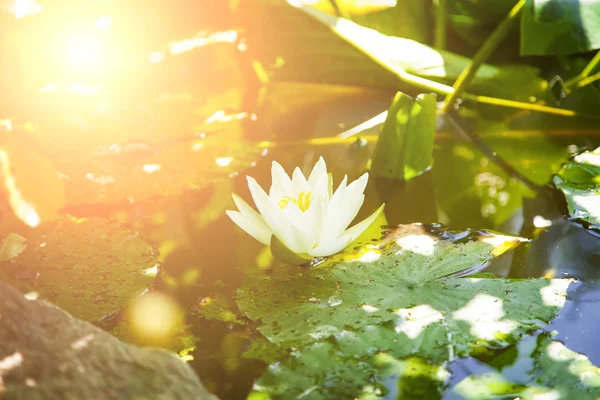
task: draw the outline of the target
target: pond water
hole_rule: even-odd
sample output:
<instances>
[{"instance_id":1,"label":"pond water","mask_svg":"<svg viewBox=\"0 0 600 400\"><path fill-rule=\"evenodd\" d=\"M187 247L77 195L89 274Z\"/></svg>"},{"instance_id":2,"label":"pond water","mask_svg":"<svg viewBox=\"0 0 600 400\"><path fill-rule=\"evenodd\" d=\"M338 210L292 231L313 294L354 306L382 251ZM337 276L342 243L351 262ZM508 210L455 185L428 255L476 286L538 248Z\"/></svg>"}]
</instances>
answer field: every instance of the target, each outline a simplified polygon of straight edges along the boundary
<instances>
[{"instance_id":1,"label":"pond water","mask_svg":"<svg viewBox=\"0 0 600 400\"><path fill-rule=\"evenodd\" d=\"M389 225L419 222L442 222L447 228L458 229L472 227L495 230L534 239L531 243L494 260L486 270L510 278L573 276L581 281L571 286L565 309L544 331L558 330L558 339L573 350L585 354L594 363L600 362L600 355L596 346L599 289L597 284L600 244L594 236L565 220L560 196L544 185L528 187L521 179L544 183L569 155L594 142L595 136L546 131L493 131L480 133L491 150L506 158L516 171L511 175L484 154L469 140L449 131L437 132L433 170L407 184L383 180L371 179L367 188L365 205L356 220L366 217L382 202L387 203L386 216ZM222 398L244 398L267 364L241 356L259 334L249 325L199 318L196 309L219 298L228 299L232 311L237 289L248 274L271 274L274 267L262 245L240 231L222 212L232 206L227 196L232 191L250 199L244 175L254 176L263 186L269 185L271 160L277 160L288 170L300 165L306 173L321 155L325 158L338 183L344 173L354 180L364 171L374 144L373 134L378 128L363 133L360 138L341 140L318 140L340 132L384 109L390 93L370 94L371 99L351 94L317 104L318 110L287 113L283 119L272 123L293 140L261 141L261 155L255 166L223 183L177 198L150 202L132 207L124 221L134 227L158 214L167 215L165 223L143 225L142 234L160 244L161 240L176 240L186 244L167 256L162 266L162 274L180 279L191 269L199 270L201 278L189 287L172 289L158 277L157 288L173 293L184 304L195 309L188 317L192 332L199 340L190 362L208 388ZM450 386L473 374L480 374L495 368L509 378L521 378L534 360L530 357L537 335L491 357L458 359L449 366L452 376ZM269 137L269 132L259 131L253 123L247 127L249 137ZM461 397L450 389L443 398L456 399ZM395 383L388 382L390 391L388 397L393 399ZM271 118L267 115L258 114L258 121ZM315 93L329 88L315 86ZM279 105L292 100L281 99ZM228 190L218 189L223 184Z\"/></svg>"},{"instance_id":2,"label":"pond water","mask_svg":"<svg viewBox=\"0 0 600 400\"><path fill-rule=\"evenodd\" d=\"M382 201L387 204L386 216L390 225L416 222L442 222L448 228L463 229L472 226L510 233L535 240L493 262L486 270L501 276L526 279L527 277L573 277L582 280L570 288L569 299L559 316L544 331L558 331L556 338L575 351L583 353L594 363L600 362L600 353L596 345L598 308L596 302L600 300L600 292L596 279L599 277L600 243L588 232L563 219L564 206L559 196L544 185L533 190L514 177L512 177L468 141L447 133L438 133L432 171L408 184L399 184L395 182L370 180L363 212L356 219L365 218ZM306 146L300 144L283 145L272 150L254 170L247 172L265 185L270 181L269 168L271 158L280 162L289 169L304 164L306 171L321 155L325 157L336 176L347 172L354 179L363 171L370 144L364 148L359 143ZM512 156L516 167L524 170L547 163L543 168L557 167L557 154L567 154L594 140L594 137L552 136L551 132L510 132L510 131L484 134L491 149L502 146L509 150L518 147L520 154ZM492 367L485 363L491 361L472 358L459 359L448 367L453 374L450 386L473 374L481 374L494 369L501 370L505 377L520 381L533 362L531 355L537 335L526 339L519 345L503 352L517 352L499 363L495 359ZM238 374L202 375L207 367L202 357L193 362L202 376L209 376L222 388L219 392L223 398L246 397L246 391L259 373L261 365L254 362L242 361ZM260 250L249 236L233 232L224 235L233 235L239 242L234 247L243 251L241 259L254 260ZM238 259L232 262L227 270L220 254L215 261L222 272L235 270L242 275L256 266ZM244 179L236 180L236 192L249 199ZM223 361L230 349L222 342L215 358ZM449 389L443 397L449 399L463 398ZM232 227L228 218L215 223L224 225L224 231ZM232 379L238 383L231 391L228 389ZM226 282L232 278L229 272L223 279ZM556 152L548 155L548 145ZM394 397L394 390L390 390L389 399ZM323 111L327 118L336 119Z\"/></svg>"},{"instance_id":3,"label":"pond water","mask_svg":"<svg viewBox=\"0 0 600 400\"><path fill-rule=\"evenodd\" d=\"M244 319L235 304L237 290L251 276L298 272L293 268L281 273L266 248L239 230L224 213L233 207L231 192L250 200L245 175L254 176L263 187L269 186L271 162L275 159L289 171L298 166L307 174L320 156L325 159L337 185L345 173L352 181L366 170L379 130L379 125L344 139L336 136L386 110L394 92L305 82L273 82L265 92L247 70L240 71L232 60L245 61L245 42L234 32L222 31L214 48L198 40L179 43L183 51L169 53L151 46L189 36L198 21L190 19L176 28L154 34L147 44L136 35L123 46L130 59L116 57L115 74L103 79L99 70L82 77L27 74L18 66L31 65L35 52L22 54L2 90L13 90L19 95L0 102L0 121L10 119L13 130L31 134L66 177L67 213L78 218L98 218L133 229L157 251L157 272L151 291L167 294L185 314L185 329L161 343L145 342L118 328L124 315L113 310L94 322L133 343L159 345L181 353L198 374L205 386L222 399L245 399L268 363L244 355L261 336L255 322ZM578 281L570 286L568 300L559 315L543 331L557 331L555 339L600 365L600 350L597 345L600 292L600 240L564 218L565 202L547 183L572 154L599 145L600 131L535 129L536 122L524 122L519 130L499 117L492 123L483 119L475 128L462 121L438 120L432 170L408 183L370 178L364 205L356 220L365 218L384 202L387 224L440 223L451 229L487 229L520 236L533 240L493 261L484 271L508 278L573 277ZM452 374L444 399L461 399L452 387L466 377L496 370L519 383L535 361L531 354L541 331L511 347L480 356L454 360L448 367ZM397 381L378 382L387 388L387 398L395 397ZM199 21L216 29L228 28L231 21ZM44 279L43 267L36 276L11 276L18 281ZM469 135L476 134L482 139L474 142Z\"/></svg>"}]
</instances>

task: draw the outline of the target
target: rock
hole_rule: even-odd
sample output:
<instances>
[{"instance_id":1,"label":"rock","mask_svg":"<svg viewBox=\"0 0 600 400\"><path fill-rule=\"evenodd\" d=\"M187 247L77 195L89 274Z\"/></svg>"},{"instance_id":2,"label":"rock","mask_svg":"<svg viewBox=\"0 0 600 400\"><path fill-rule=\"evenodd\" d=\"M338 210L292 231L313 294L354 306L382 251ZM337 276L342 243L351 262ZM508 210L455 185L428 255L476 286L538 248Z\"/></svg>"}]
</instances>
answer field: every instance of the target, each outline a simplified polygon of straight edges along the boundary
<instances>
[{"instance_id":1,"label":"rock","mask_svg":"<svg viewBox=\"0 0 600 400\"><path fill-rule=\"evenodd\" d=\"M134 399L139 400L166 399L217 399L204 388L191 368L175 356L163 350L139 348L122 342L106 332L90 324L75 318L58 308L41 300L29 300L16 290L0 281L0 398L8 400L19 399L45 400L50 399Z\"/></svg>"}]
</instances>

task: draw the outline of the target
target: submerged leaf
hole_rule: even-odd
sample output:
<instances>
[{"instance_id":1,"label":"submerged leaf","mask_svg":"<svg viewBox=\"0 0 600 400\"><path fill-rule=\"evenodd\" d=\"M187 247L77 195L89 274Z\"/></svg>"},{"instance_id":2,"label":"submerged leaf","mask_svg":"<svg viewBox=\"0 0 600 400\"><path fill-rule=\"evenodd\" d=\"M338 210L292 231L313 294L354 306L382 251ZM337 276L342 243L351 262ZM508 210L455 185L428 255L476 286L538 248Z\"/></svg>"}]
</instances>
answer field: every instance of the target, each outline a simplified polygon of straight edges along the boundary
<instances>
[{"instance_id":1,"label":"submerged leaf","mask_svg":"<svg viewBox=\"0 0 600 400\"><path fill-rule=\"evenodd\" d=\"M483 266L523 240L517 237L500 235L485 231L446 231L437 226L407 225L394 228L380 243L361 246L358 253L342 255L315 268L290 275L251 279L238 291L238 306L250 318L260 322L259 331L271 342L283 348L293 348L292 354L283 362L272 366L260 379L254 387L275 397L296 396L310 389L310 398L348 398L381 392L377 385L389 384L390 376L404 383L413 369L401 367L415 357L424 365L429 365L415 384L404 388L397 398L406 398L429 386L428 393L441 391L447 375L443 364L457 356L465 356L505 347L519 340L521 336L536 330L553 318L563 305L570 280L550 279L518 280L452 277L465 270Z\"/></svg>"},{"instance_id":2,"label":"submerged leaf","mask_svg":"<svg viewBox=\"0 0 600 400\"><path fill-rule=\"evenodd\" d=\"M526 399L544 398L593 400L600 398L600 370L590 362L588 358L569 349L562 343L552 340L549 334L543 334L538 338L537 346L531 355L534 361L531 369L522 374L523 380L511 381L503 377L500 373L492 372L481 375L473 375L466 378L457 384L454 391L466 399L493 399L511 397Z\"/></svg>"}]
</instances>

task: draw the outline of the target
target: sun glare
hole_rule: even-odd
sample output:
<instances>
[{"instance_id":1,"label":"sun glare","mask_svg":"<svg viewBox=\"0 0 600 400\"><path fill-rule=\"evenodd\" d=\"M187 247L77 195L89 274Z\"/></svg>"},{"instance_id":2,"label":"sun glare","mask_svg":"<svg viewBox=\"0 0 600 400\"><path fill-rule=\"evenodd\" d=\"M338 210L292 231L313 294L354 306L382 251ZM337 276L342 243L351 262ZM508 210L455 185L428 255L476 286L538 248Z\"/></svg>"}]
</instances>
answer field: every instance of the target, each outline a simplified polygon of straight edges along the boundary
<instances>
[{"instance_id":1,"label":"sun glare","mask_svg":"<svg viewBox=\"0 0 600 400\"><path fill-rule=\"evenodd\" d=\"M102 60L102 43L99 37L88 34L74 34L66 38L64 43L65 53L65 60L69 66L79 68L90 68L98 65Z\"/></svg>"},{"instance_id":2,"label":"sun glare","mask_svg":"<svg viewBox=\"0 0 600 400\"><path fill-rule=\"evenodd\" d=\"M35 14L43 11L43 7L38 3L34 0L15 0L14 7L13 11L16 18L22 18L26 16Z\"/></svg>"}]
</instances>

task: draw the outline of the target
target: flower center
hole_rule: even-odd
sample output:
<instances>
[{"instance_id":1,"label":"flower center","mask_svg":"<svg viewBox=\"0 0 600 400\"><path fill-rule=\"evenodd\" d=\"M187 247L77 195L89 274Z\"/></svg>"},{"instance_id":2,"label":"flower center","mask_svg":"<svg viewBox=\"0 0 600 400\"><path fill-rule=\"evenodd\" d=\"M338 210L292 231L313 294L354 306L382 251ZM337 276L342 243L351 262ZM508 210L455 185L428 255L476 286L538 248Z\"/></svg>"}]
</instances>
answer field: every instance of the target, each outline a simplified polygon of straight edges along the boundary
<instances>
[{"instance_id":1,"label":"flower center","mask_svg":"<svg viewBox=\"0 0 600 400\"><path fill-rule=\"evenodd\" d=\"M301 192L296 199L289 196L286 196L278 202L279 207L283 210L287 207L290 202L296 204L303 213L310 207L311 201L311 192Z\"/></svg>"}]
</instances>

